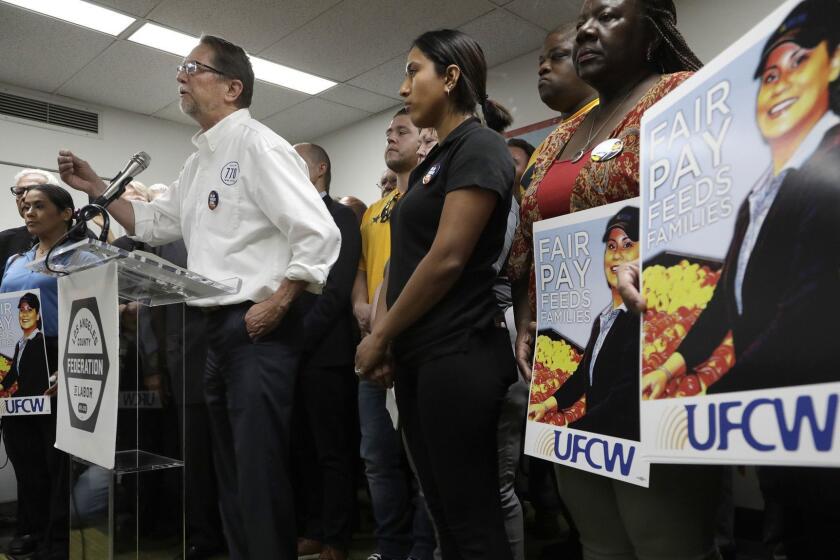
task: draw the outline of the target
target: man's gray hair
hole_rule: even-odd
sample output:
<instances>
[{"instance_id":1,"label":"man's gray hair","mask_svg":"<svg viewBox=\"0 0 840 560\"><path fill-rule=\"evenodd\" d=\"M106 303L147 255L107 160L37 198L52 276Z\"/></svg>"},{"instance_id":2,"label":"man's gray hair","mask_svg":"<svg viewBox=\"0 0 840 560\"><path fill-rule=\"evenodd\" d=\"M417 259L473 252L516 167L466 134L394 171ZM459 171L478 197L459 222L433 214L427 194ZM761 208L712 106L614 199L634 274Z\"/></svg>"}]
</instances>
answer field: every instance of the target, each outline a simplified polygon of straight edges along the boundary
<instances>
[{"instance_id":1,"label":"man's gray hair","mask_svg":"<svg viewBox=\"0 0 840 560\"><path fill-rule=\"evenodd\" d=\"M16 185L24 176L29 175L40 175L45 179L46 183L58 186L60 186L57 179L53 174L48 171L43 170L39 169L23 169L14 176L14 184Z\"/></svg>"}]
</instances>

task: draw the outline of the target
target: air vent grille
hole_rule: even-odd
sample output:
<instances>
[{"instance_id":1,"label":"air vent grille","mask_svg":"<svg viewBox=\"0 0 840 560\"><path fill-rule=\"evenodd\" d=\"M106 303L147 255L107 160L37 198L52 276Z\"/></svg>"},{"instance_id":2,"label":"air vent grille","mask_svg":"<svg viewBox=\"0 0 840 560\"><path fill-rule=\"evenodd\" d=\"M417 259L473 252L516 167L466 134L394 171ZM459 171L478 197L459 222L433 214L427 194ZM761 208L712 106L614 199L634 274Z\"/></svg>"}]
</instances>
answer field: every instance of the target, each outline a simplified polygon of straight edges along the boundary
<instances>
[{"instance_id":1,"label":"air vent grille","mask_svg":"<svg viewBox=\"0 0 840 560\"><path fill-rule=\"evenodd\" d=\"M0 114L45 123L92 133L99 133L99 114L52 103L11 94L4 92L0 92Z\"/></svg>"}]
</instances>

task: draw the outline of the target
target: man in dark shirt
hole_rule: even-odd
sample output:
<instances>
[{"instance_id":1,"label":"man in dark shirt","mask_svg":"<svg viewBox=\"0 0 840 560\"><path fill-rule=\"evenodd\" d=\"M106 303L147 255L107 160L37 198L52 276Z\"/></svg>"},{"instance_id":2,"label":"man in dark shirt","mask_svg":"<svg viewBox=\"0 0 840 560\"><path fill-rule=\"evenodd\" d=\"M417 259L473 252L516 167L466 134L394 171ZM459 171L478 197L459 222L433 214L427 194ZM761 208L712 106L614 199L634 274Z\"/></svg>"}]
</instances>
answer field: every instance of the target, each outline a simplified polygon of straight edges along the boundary
<instances>
[{"instance_id":1,"label":"man in dark shirt","mask_svg":"<svg viewBox=\"0 0 840 560\"><path fill-rule=\"evenodd\" d=\"M298 504L299 533L298 556L319 552L321 560L346 560L351 538L354 509L356 452L358 439L356 416L357 382L353 370L353 363L358 336L351 304L351 294L361 251L361 237L356 217L351 209L333 200L329 195L331 165L328 155L322 147L312 144L297 144L294 149L305 159L311 181L327 207L341 234L341 245L338 259L329 274L322 294L303 293L300 300L304 313L304 348L295 399L295 427L293 435L299 495Z\"/></svg>"}]
</instances>

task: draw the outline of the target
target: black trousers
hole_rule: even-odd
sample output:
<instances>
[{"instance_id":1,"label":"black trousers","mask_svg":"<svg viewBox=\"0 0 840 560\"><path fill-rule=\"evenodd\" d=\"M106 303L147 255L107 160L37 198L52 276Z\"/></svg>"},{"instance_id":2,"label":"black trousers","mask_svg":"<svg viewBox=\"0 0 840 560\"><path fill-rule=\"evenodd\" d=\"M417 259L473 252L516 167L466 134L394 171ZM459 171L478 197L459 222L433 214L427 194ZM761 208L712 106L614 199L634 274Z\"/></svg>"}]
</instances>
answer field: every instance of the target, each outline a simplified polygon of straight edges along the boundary
<instances>
[{"instance_id":1,"label":"black trousers","mask_svg":"<svg viewBox=\"0 0 840 560\"><path fill-rule=\"evenodd\" d=\"M497 429L501 403L509 385L515 380L516 371L507 329L494 328L474 333L465 351L433 359L414 365L397 362L395 390L404 431L433 520L438 531L439 543L444 560L512 560L512 552L507 540L500 498L497 453Z\"/></svg>"},{"instance_id":2,"label":"black trousers","mask_svg":"<svg viewBox=\"0 0 840 560\"><path fill-rule=\"evenodd\" d=\"M212 451L209 414L205 403L199 404L185 404L184 409L184 483L185 505L186 539L188 544L201 547L206 550L214 550L220 548L223 544L221 520L219 510L219 498Z\"/></svg>"},{"instance_id":3,"label":"black trousers","mask_svg":"<svg viewBox=\"0 0 840 560\"><path fill-rule=\"evenodd\" d=\"M210 343L205 378L205 395L210 416L214 461L218 478L222 518L231 560L268 559L284 560L297 558L294 506L290 474L290 435L295 382L302 342L302 325L300 312L294 306L286 315L277 329L254 343L245 331L244 318L248 305L226 307L208 314L208 335Z\"/></svg>"},{"instance_id":4,"label":"black trousers","mask_svg":"<svg viewBox=\"0 0 840 560\"><path fill-rule=\"evenodd\" d=\"M357 382L352 363L341 366L304 366L298 378L293 439L298 507L299 533L303 536L346 551L350 544L355 513L355 478L358 461L358 438Z\"/></svg>"},{"instance_id":5,"label":"black trousers","mask_svg":"<svg viewBox=\"0 0 840 560\"><path fill-rule=\"evenodd\" d=\"M68 554L69 522L69 457L54 447L56 435L56 417L52 414L20 417L11 416L3 418L3 432L8 456L15 470L19 492L18 498L19 508L24 511L30 533L40 541L38 547L44 553L49 552L49 558L66 558Z\"/></svg>"},{"instance_id":6,"label":"black trousers","mask_svg":"<svg viewBox=\"0 0 840 560\"><path fill-rule=\"evenodd\" d=\"M765 504L765 511L773 509L776 515L778 537L784 545L788 560L811 560L836 558L840 552L840 468L789 467L785 466L775 467L758 467L757 472Z\"/></svg>"}]
</instances>

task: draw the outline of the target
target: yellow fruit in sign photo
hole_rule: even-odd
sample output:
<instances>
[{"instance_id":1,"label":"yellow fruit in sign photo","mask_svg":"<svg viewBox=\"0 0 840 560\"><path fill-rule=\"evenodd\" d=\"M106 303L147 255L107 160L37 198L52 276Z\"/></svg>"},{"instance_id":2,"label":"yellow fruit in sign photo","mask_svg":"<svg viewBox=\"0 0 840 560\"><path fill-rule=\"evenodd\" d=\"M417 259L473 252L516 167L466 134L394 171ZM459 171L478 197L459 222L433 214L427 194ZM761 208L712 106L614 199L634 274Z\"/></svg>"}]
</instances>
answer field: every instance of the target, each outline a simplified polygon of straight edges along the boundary
<instances>
[{"instance_id":1,"label":"yellow fruit in sign photo","mask_svg":"<svg viewBox=\"0 0 840 560\"><path fill-rule=\"evenodd\" d=\"M645 267L642 274L643 292L647 298L648 308L644 315L643 329L644 337L642 357L642 374L646 375L664 363L677 349L711 299L721 274L720 269L714 270L708 264L693 263L683 259L673 266L654 265ZM707 361L700 364L692 371L676 376L669 381L662 398L690 396L702 393L712 384L727 372L734 362L734 353L731 337L727 336Z\"/></svg>"}]
</instances>

